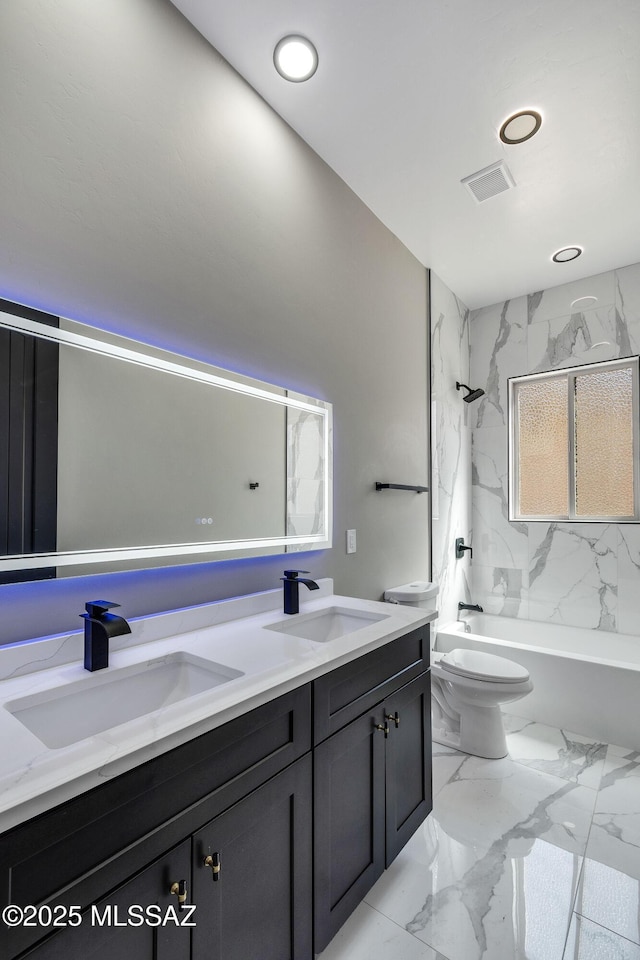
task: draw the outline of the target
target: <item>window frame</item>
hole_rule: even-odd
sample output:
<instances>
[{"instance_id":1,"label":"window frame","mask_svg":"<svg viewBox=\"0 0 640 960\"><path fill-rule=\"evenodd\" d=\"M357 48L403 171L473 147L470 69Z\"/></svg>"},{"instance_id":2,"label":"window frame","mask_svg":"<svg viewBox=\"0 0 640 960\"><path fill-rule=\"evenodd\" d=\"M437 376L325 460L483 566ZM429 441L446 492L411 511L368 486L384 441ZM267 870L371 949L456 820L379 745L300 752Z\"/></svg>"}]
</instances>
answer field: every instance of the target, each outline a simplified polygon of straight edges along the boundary
<instances>
[{"instance_id":1,"label":"window frame","mask_svg":"<svg viewBox=\"0 0 640 960\"><path fill-rule=\"evenodd\" d=\"M640 523L640 517L640 357L636 355L615 360L609 360L560 368L543 372L508 378L508 508L509 520L521 522L610 523ZM634 514L630 516L575 516L575 417L574 404L576 376L592 371L621 369L626 367L632 370L633 488ZM568 445L568 515L523 515L519 510L519 421L516 411L516 397L519 384L553 379L565 380L567 387Z\"/></svg>"}]
</instances>

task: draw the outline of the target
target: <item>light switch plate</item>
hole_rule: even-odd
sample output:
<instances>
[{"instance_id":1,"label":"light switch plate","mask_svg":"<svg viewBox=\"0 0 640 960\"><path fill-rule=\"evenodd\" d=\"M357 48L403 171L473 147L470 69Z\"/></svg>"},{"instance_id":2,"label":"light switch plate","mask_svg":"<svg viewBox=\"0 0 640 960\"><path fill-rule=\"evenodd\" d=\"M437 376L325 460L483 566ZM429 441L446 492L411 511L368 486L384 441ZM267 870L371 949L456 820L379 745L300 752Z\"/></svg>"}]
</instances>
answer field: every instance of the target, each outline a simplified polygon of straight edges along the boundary
<instances>
[{"instance_id":1,"label":"light switch plate","mask_svg":"<svg viewBox=\"0 0 640 960\"><path fill-rule=\"evenodd\" d=\"M346 530L346 553L351 554L356 553L357 548L356 535L356 529Z\"/></svg>"}]
</instances>

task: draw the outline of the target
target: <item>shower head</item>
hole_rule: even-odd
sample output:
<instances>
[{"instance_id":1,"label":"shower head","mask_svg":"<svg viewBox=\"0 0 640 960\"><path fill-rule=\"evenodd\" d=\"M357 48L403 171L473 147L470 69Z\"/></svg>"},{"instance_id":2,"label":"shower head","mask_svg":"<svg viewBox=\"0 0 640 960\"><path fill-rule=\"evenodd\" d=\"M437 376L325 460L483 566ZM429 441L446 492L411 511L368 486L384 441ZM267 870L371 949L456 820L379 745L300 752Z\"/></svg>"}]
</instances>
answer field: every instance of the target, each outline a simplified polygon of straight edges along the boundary
<instances>
[{"instance_id":1,"label":"shower head","mask_svg":"<svg viewBox=\"0 0 640 960\"><path fill-rule=\"evenodd\" d=\"M456 389L459 391L462 387L469 392L463 398L464 402L469 403L479 398L484 395L484 390L480 389L482 388L473 389L466 385L460 382L456 382Z\"/></svg>"}]
</instances>

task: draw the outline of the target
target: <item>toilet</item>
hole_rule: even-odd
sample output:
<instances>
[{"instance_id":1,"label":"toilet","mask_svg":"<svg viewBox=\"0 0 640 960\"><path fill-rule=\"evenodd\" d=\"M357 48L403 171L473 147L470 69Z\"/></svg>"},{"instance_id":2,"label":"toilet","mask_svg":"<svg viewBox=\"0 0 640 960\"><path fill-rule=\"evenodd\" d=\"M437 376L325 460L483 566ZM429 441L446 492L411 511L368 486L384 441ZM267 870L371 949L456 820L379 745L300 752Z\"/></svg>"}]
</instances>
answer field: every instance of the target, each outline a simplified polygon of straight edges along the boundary
<instances>
[{"instance_id":1,"label":"toilet","mask_svg":"<svg viewBox=\"0 0 640 960\"><path fill-rule=\"evenodd\" d=\"M466 649L456 649L444 654L433 649L434 639L432 636L431 667L432 689L432 737L434 741L471 755L494 759L506 757L507 748L500 705L517 700L529 693L533 687L528 671L515 661L481 651ZM386 601L433 609L438 587L422 580L386 590L384 596Z\"/></svg>"},{"instance_id":2,"label":"toilet","mask_svg":"<svg viewBox=\"0 0 640 960\"><path fill-rule=\"evenodd\" d=\"M519 699L529 693L533 687L528 671L512 660L475 650L456 649L448 653L432 652L432 740L472 755L488 758L501 758L508 754L500 705Z\"/></svg>"}]
</instances>

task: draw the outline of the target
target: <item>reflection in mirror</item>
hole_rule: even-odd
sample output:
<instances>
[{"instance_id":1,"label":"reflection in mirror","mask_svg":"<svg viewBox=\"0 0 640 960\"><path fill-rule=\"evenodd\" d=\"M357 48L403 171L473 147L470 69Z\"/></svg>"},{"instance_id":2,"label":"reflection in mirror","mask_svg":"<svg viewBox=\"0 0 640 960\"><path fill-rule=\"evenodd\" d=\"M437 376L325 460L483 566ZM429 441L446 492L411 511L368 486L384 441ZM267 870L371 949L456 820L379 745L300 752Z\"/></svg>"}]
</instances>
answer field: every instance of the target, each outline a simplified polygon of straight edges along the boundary
<instances>
[{"instance_id":1,"label":"reflection in mirror","mask_svg":"<svg viewBox=\"0 0 640 960\"><path fill-rule=\"evenodd\" d=\"M0 370L5 385L0 396L0 482L7 491L5 515L0 514L0 582L92 572L144 566L242 556L329 547L331 542L331 405L62 319L57 328L32 319L0 312Z\"/></svg>"}]
</instances>

